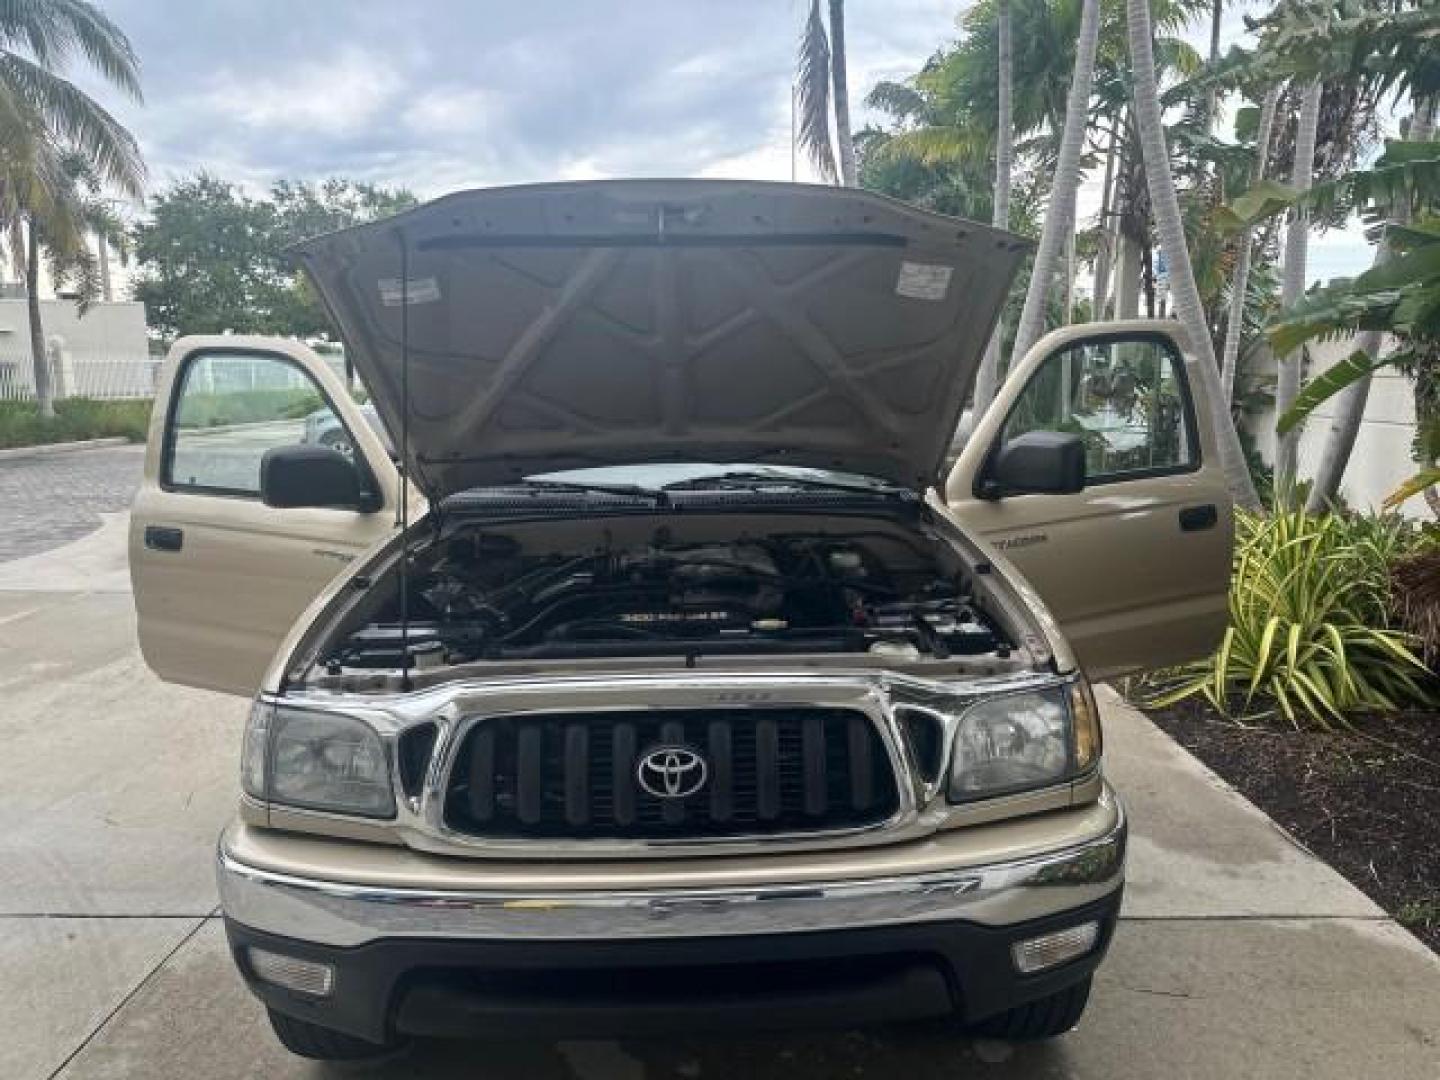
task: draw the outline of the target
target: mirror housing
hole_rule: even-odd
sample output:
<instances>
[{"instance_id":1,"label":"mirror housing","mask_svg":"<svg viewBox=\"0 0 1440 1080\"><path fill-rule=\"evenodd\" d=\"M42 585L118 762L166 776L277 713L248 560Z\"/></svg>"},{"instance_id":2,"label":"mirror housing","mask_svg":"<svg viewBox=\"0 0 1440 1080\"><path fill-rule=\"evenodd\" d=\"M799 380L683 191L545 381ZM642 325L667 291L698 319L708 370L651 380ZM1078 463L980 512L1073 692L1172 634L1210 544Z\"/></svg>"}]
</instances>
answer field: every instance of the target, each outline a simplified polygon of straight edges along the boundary
<instances>
[{"instance_id":1,"label":"mirror housing","mask_svg":"<svg viewBox=\"0 0 1440 1080\"><path fill-rule=\"evenodd\" d=\"M261 459L260 474L261 497L265 505L275 508L336 508L368 512L376 509L374 497L363 490L361 472L357 464L329 446L289 445L267 450Z\"/></svg>"},{"instance_id":2,"label":"mirror housing","mask_svg":"<svg viewBox=\"0 0 1440 1080\"><path fill-rule=\"evenodd\" d=\"M1082 438L1076 434L1047 431L1031 431L1004 442L996 453L987 472L983 493L986 498L998 498L1008 494L1031 494L1035 493L1074 494L1084 489L1086 480L1086 457Z\"/></svg>"}]
</instances>

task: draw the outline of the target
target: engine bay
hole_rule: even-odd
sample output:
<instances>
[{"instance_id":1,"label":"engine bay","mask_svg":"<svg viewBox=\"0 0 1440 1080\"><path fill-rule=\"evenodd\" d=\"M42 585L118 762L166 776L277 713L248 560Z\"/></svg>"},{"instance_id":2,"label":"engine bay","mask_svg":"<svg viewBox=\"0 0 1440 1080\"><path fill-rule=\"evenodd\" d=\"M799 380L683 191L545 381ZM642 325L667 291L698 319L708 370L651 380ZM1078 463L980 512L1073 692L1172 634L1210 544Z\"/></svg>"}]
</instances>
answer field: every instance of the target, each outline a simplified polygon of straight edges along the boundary
<instances>
[{"instance_id":1,"label":"engine bay","mask_svg":"<svg viewBox=\"0 0 1440 1080\"><path fill-rule=\"evenodd\" d=\"M658 519L604 523L567 522L460 526L412 557L406 626L400 624L398 590L380 590L320 659L327 675L397 669L407 653L414 671L480 661L656 656L685 657L817 653L870 653L905 660L986 654L1006 656L1012 645L973 600L958 555L934 538L889 521L855 520L845 526L798 516L755 528L715 516L676 523Z\"/></svg>"}]
</instances>

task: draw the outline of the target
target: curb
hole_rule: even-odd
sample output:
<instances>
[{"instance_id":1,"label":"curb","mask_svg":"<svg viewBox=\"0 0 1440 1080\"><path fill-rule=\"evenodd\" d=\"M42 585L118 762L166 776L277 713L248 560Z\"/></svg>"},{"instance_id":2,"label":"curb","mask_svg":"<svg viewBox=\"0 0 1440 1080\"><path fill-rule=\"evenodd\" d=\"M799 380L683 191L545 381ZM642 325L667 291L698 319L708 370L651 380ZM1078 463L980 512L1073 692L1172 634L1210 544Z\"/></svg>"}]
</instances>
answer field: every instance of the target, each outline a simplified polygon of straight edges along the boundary
<instances>
[{"instance_id":1,"label":"curb","mask_svg":"<svg viewBox=\"0 0 1440 1080\"><path fill-rule=\"evenodd\" d=\"M0 461L35 456L43 456L122 445L132 445L131 439L121 436L115 436L88 440L0 449Z\"/></svg>"}]
</instances>

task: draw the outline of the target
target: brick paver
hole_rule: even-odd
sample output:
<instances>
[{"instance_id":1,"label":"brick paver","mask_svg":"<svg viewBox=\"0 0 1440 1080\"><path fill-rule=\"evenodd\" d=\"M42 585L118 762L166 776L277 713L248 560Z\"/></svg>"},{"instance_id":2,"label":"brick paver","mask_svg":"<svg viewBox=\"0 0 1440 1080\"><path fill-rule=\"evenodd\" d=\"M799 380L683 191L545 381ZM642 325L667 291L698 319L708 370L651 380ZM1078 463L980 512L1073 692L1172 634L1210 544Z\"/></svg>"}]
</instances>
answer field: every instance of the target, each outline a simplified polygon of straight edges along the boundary
<instances>
[{"instance_id":1,"label":"brick paver","mask_svg":"<svg viewBox=\"0 0 1440 1080\"><path fill-rule=\"evenodd\" d=\"M39 553L83 537L101 524L100 514L126 510L140 484L144 446L124 445L81 451L0 459L0 563Z\"/></svg>"}]
</instances>

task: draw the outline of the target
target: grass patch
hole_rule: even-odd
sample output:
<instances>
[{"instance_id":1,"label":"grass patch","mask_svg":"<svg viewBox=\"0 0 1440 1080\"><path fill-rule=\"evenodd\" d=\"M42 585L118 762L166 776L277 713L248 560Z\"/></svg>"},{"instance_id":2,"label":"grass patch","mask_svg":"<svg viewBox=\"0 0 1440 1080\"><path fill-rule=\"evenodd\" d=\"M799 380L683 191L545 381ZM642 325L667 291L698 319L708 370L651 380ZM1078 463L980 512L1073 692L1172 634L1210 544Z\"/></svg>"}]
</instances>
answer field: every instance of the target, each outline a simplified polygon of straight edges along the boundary
<instances>
[{"instance_id":1,"label":"grass patch","mask_svg":"<svg viewBox=\"0 0 1440 1080\"><path fill-rule=\"evenodd\" d=\"M152 406L152 399L100 400L81 398L68 398L56 402L56 416L48 419L41 417L37 405L32 402L0 401L0 448L32 446L109 437L124 437L133 442L145 442Z\"/></svg>"}]
</instances>

